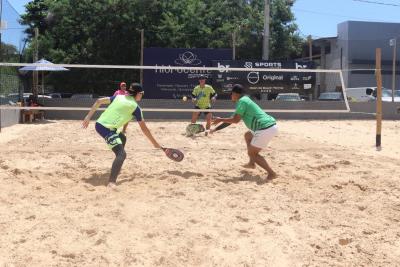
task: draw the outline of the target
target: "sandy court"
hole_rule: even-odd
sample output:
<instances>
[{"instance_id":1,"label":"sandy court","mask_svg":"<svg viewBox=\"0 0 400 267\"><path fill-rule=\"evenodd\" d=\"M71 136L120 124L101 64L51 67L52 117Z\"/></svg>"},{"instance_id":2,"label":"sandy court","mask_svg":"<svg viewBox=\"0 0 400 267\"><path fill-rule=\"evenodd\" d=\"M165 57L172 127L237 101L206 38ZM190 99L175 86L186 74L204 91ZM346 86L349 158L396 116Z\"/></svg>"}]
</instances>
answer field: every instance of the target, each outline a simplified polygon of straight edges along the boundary
<instances>
[{"instance_id":1,"label":"sandy court","mask_svg":"<svg viewBox=\"0 0 400 267\"><path fill-rule=\"evenodd\" d=\"M131 123L128 128L127 157L118 180L118 192L111 191L104 187L114 155L96 133L93 121L87 130L81 130L79 121L49 121L39 124L17 125L3 129L0 135L0 266L400 266L400 121L383 121L383 151L375 151L375 121L279 121L279 135L270 143L270 150L263 152L280 177L268 183L262 183L265 174L260 169L248 170L240 167L247 159L243 137L246 128L241 124L229 127L210 137L187 138L183 134L187 122L148 122L148 126L162 145L181 149L186 154L182 163L171 162L160 150L155 150L140 132L137 123Z\"/></svg>"}]
</instances>

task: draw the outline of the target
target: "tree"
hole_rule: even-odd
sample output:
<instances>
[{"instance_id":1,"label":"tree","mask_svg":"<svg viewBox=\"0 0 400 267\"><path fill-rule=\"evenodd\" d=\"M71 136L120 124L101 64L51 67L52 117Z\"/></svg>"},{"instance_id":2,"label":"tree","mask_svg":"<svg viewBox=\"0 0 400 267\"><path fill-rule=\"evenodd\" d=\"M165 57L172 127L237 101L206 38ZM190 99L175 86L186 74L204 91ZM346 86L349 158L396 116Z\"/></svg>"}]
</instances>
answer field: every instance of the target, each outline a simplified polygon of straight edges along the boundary
<instances>
[{"instance_id":1,"label":"tree","mask_svg":"<svg viewBox=\"0 0 400 267\"><path fill-rule=\"evenodd\" d=\"M2 61L5 62L18 62L19 58L19 54L17 49L15 45L4 43L3 42L1 43L0 56Z\"/></svg>"},{"instance_id":2,"label":"tree","mask_svg":"<svg viewBox=\"0 0 400 267\"><path fill-rule=\"evenodd\" d=\"M298 35L298 28L294 22L294 16L291 10L292 5L293 7L294 1L292 0L273 0L271 7L271 23L271 52L272 58L279 59L287 59L299 57L301 54L302 45L305 41Z\"/></svg>"},{"instance_id":3,"label":"tree","mask_svg":"<svg viewBox=\"0 0 400 267\"><path fill-rule=\"evenodd\" d=\"M94 0L34 0L27 5L27 14L22 16L22 23L29 26L28 33L31 39L34 27L39 27L39 55L57 63L129 65L138 65L140 58L140 29L145 29L145 47L232 48L232 33L236 32L238 47L238 59L261 59L261 53L263 22L263 0ZM271 0L271 59L287 59L301 50L301 40L296 33L297 27L293 21L294 17L290 10L292 3L284 0ZM69 90L83 90L88 91L109 93L120 80L134 81L138 79L138 73L130 70L92 70L74 69L68 73L58 74L54 82ZM27 49L27 54L32 53L32 47Z\"/></svg>"}]
</instances>

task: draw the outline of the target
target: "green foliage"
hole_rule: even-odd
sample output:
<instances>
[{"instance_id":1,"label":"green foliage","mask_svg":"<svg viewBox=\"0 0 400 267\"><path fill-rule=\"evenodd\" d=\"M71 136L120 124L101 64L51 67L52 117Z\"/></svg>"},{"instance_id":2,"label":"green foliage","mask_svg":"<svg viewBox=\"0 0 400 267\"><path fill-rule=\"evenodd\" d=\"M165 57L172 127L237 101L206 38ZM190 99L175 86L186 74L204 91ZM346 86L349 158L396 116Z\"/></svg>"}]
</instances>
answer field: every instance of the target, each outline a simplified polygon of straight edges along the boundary
<instances>
[{"instance_id":1,"label":"green foliage","mask_svg":"<svg viewBox=\"0 0 400 267\"><path fill-rule=\"evenodd\" d=\"M33 37L33 27L39 27L39 58L43 57L56 63L131 65L138 65L140 61L140 28L145 30L145 47L225 48L232 48L232 34L236 33L237 59L260 59L262 52L262 35L264 24L264 0L97 0L33 0L26 6L27 12L21 19L22 23L29 26L28 32L29 38ZM287 59L299 55L302 41L297 32L297 27L290 9L294 1L280 0L271 0L271 30L270 51L271 59ZM76 91L111 92L120 80L132 81L138 79L139 72L130 71L111 70L86 71L79 69L57 75L56 86L62 86L64 90ZM33 41L26 51L27 59L32 57ZM72 85L68 89L67 84Z\"/></svg>"},{"instance_id":2,"label":"green foliage","mask_svg":"<svg viewBox=\"0 0 400 267\"><path fill-rule=\"evenodd\" d=\"M18 62L19 58L19 54L17 49L14 45L10 44L7 44L2 42L1 44L0 55L1 61L6 62Z\"/></svg>"}]
</instances>

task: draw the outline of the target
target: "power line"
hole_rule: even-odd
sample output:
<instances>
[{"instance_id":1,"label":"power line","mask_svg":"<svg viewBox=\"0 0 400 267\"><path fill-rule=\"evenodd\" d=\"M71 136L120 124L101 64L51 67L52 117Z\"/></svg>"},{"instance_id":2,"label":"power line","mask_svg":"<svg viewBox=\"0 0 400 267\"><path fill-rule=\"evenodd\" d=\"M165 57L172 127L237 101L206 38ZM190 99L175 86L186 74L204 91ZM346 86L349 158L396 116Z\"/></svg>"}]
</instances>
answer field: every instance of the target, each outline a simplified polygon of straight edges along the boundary
<instances>
[{"instance_id":1,"label":"power line","mask_svg":"<svg viewBox=\"0 0 400 267\"><path fill-rule=\"evenodd\" d=\"M366 3L373 4L381 5L390 6L400 7L400 5L398 4L388 3L376 1L366 0L353 0L353 1Z\"/></svg>"},{"instance_id":2,"label":"power line","mask_svg":"<svg viewBox=\"0 0 400 267\"><path fill-rule=\"evenodd\" d=\"M373 22L394 23L397 23L392 20L377 19L365 18L353 17L349 16L345 16L337 14L323 12L319 12L310 10L299 9L297 8L293 8L293 10L299 11L301 12L310 13L318 15L330 16L337 17L341 17L346 18L352 20L357 20ZM354 0L352 1L357 1L355 0Z\"/></svg>"},{"instance_id":3,"label":"power line","mask_svg":"<svg viewBox=\"0 0 400 267\"><path fill-rule=\"evenodd\" d=\"M6 1L8 3L8 7L9 5L13 11L19 16L21 15L19 13L14 6L7 0L3 0ZM0 0L1 2L2 0Z\"/></svg>"},{"instance_id":4,"label":"power line","mask_svg":"<svg viewBox=\"0 0 400 267\"><path fill-rule=\"evenodd\" d=\"M293 10L296 10L302 12L315 14L320 15L328 16L341 17L350 19L354 19L367 21L371 20L371 19L355 17L341 15L332 13L320 12L309 10L301 9L297 8L293 8ZM383 21L385 20L381 20L379 21ZM357 0L352 0L355 1ZM388 22L390 21L385 21Z\"/></svg>"}]
</instances>

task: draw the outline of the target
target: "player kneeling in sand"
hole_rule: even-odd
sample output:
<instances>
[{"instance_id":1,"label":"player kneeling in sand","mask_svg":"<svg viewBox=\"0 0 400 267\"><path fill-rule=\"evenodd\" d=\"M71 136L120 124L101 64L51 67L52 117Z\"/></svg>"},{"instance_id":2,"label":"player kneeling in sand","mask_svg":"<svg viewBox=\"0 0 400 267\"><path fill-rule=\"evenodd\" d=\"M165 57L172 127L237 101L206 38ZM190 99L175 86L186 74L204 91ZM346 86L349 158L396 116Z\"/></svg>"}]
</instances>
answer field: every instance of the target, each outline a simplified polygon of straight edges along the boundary
<instances>
[{"instance_id":1,"label":"player kneeling in sand","mask_svg":"<svg viewBox=\"0 0 400 267\"><path fill-rule=\"evenodd\" d=\"M215 125L221 122L224 123L237 123L241 120L243 120L245 124L250 131L246 132L244 137L247 145L247 149L249 158L249 162L242 167L250 168L254 168L258 165L268 172L267 179L274 179L277 175L268 164L264 157L259 154L261 150L266 148L269 142L277 133L278 129L276 125L276 120L271 116L266 113L254 102L250 98L244 94L244 89L242 85L237 84L232 87L231 97L232 101L236 103L236 109L233 117L227 118L221 118L217 117L212 120L212 124ZM211 132L215 132L212 129Z\"/></svg>"},{"instance_id":2,"label":"player kneeling in sand","mask_svg":"<svg viewBox=\"0 0 400 267\"><path fill-rule=\"evenodd\" d=\"M126 136L117 130L127 123L134 117L136 118L143 133L148 138L155 148L161 148L161 147L152 135L150 131L147 127L143 117L141 109L137 103L142 99L144 92L141 85L133 82L128 90L129 95L120 95L98 99L92 107L82 123L83 128L87 128L90 120L97 108L104 104L110 104L97 120L95 128L98 133L103 137L108 145L116 155L112 165L108 186L112 188L116 186L117 177L120 172L121 168L126 157L126 153L124 149L126 141Z\"/></svg>"}]
</instances>

